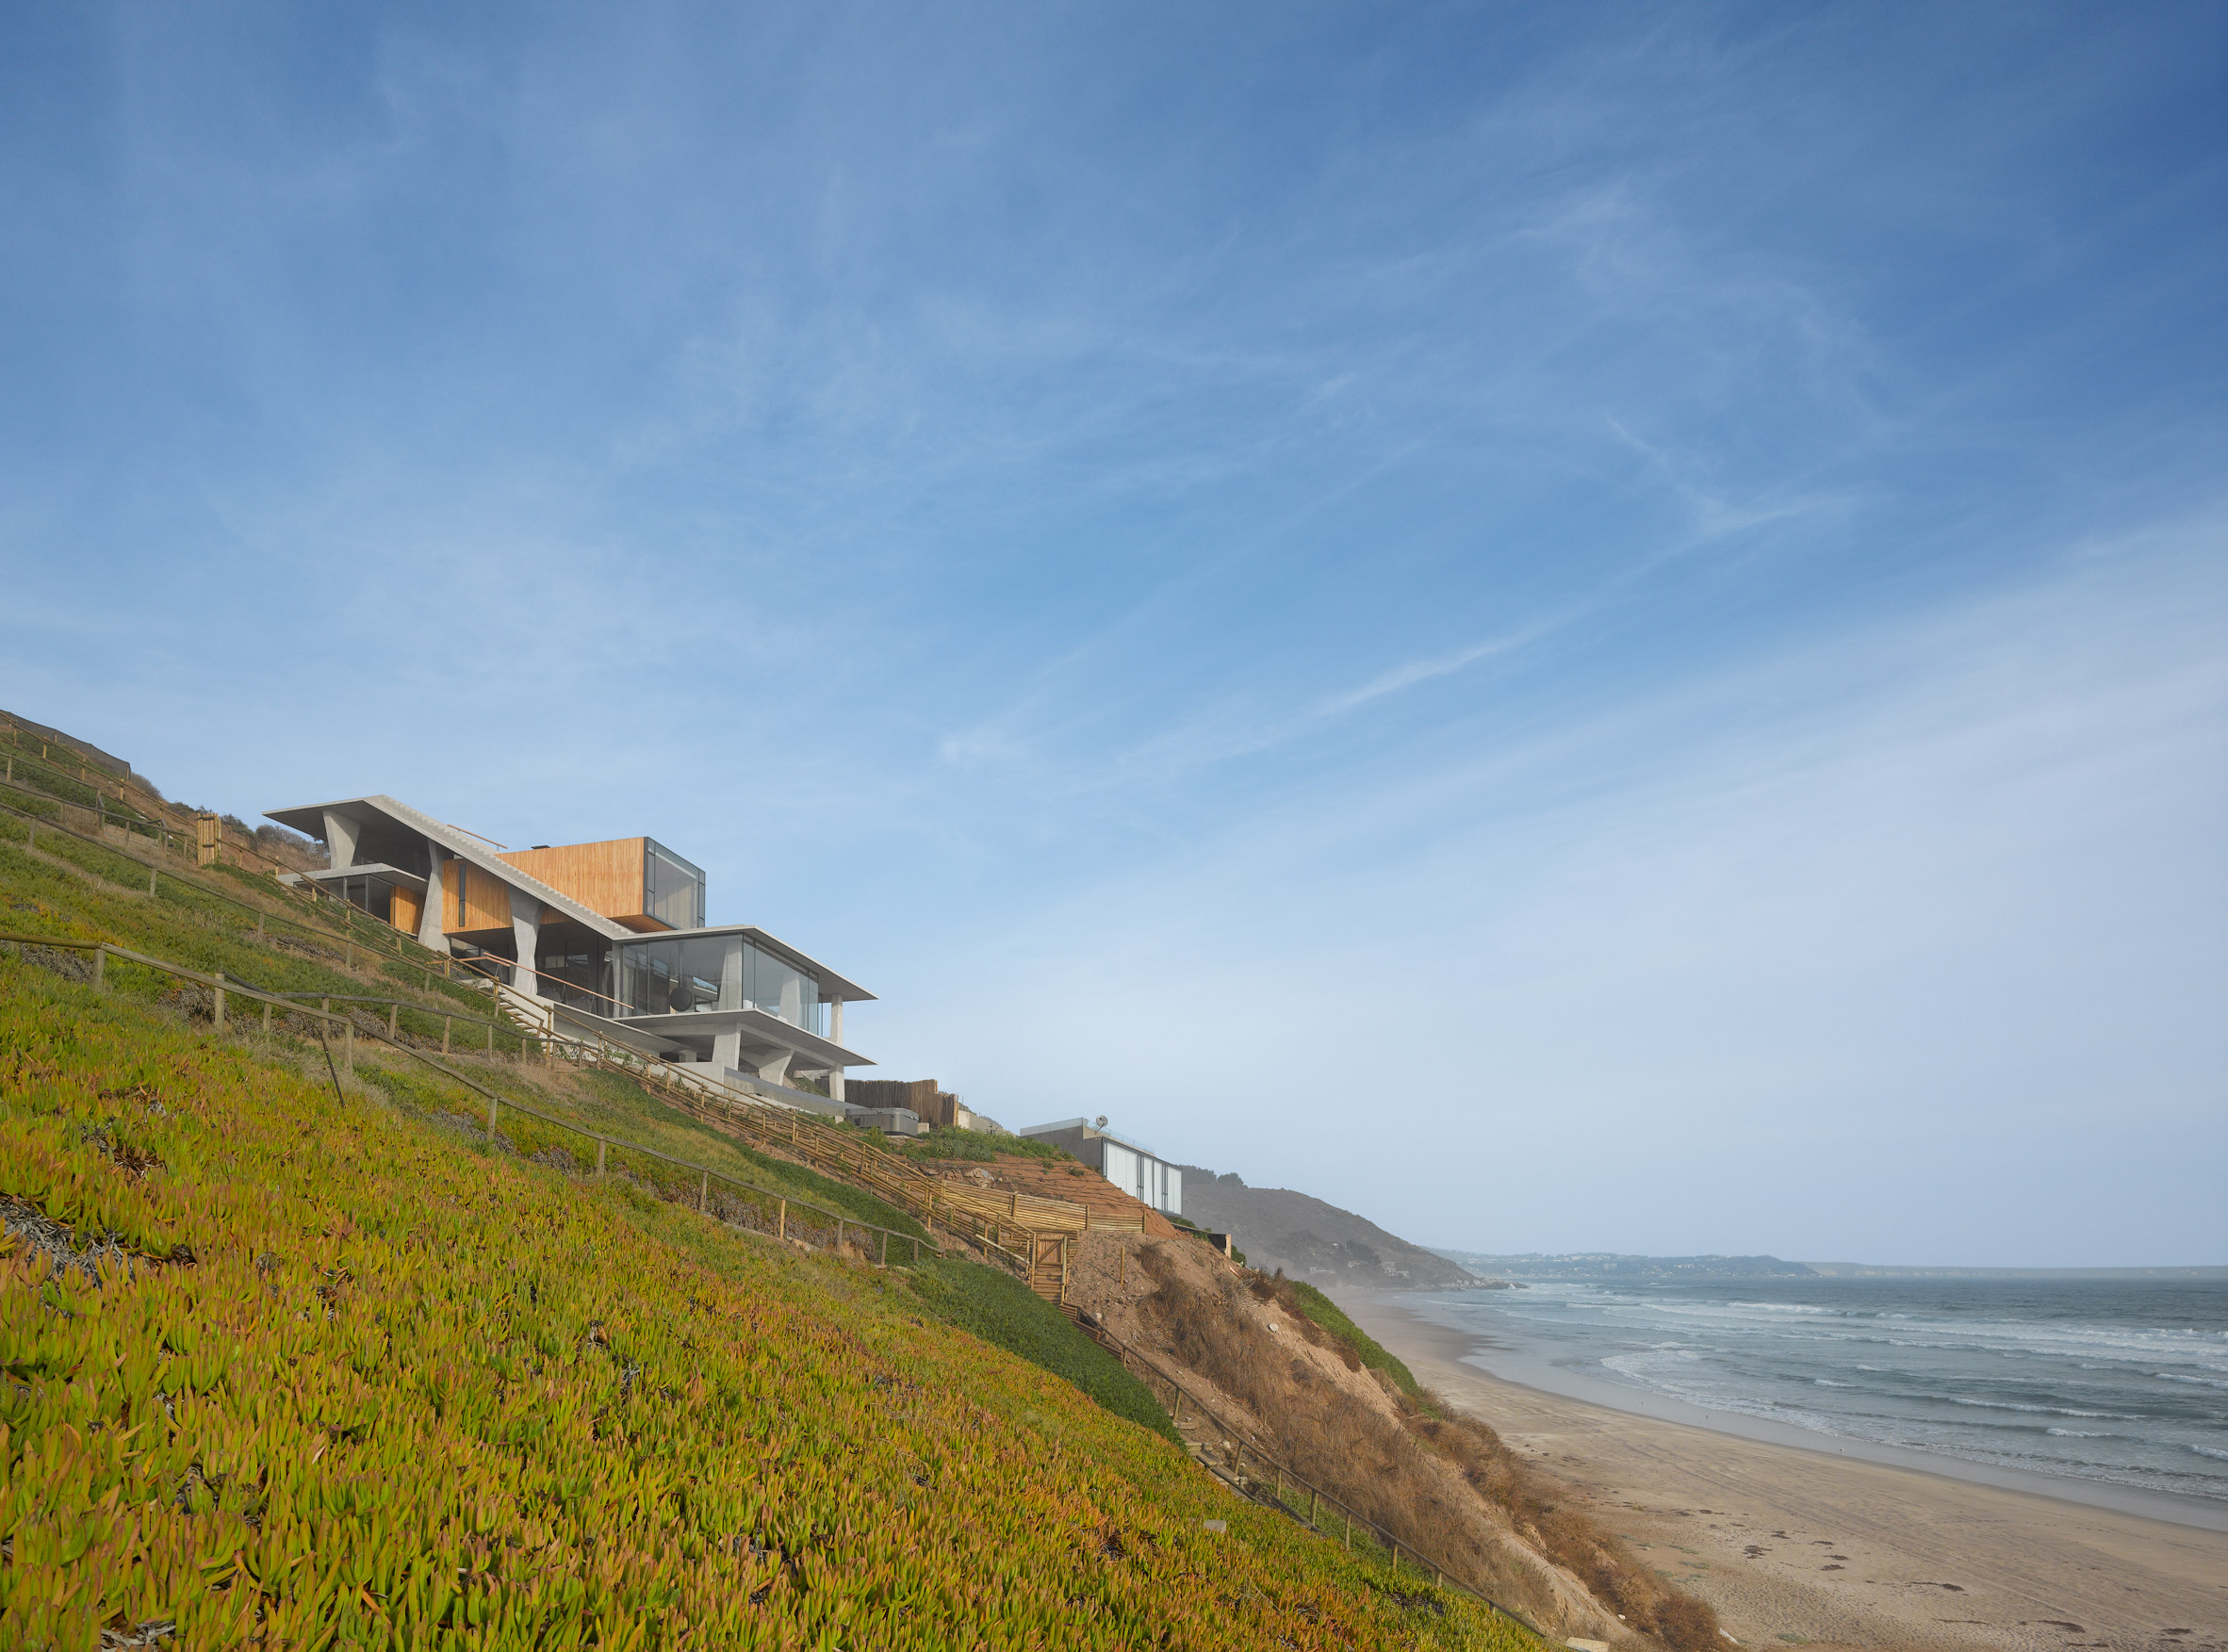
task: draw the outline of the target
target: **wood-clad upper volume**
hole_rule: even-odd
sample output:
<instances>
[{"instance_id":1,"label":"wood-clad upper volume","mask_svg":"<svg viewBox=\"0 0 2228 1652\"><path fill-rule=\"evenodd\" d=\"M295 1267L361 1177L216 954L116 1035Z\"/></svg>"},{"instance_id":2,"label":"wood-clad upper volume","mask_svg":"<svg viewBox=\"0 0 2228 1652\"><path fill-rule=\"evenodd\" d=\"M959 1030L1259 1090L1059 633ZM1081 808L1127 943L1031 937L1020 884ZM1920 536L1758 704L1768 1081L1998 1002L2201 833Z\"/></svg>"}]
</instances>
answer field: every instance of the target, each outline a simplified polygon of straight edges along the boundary
<instances>
[{"instance_id":1,"label":"wood-clad upper volume","mask_svg":"<svg viewBox=\"0 0 2228 1652\"><path fill-rule=\"evenodd\" d=\"M635 838L507 852L500 858L598 914L644 933L672 926L647 912L646 838Z\"/></svg>"}]
</instances>

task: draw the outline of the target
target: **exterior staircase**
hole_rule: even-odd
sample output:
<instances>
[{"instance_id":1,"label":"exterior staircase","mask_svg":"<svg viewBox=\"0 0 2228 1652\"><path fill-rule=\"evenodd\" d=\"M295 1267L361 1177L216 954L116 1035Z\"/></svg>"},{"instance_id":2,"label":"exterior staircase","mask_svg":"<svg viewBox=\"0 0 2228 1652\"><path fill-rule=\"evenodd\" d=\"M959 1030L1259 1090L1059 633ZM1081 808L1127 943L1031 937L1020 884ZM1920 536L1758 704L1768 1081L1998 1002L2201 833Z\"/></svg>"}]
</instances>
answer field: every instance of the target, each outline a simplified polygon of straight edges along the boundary
<instances>
[{"instance_id":1,"label":"exterior staircase","mask_svg":"<svg viewBox=\"0 0 2228 1652\"><path fill-rule=\"evenodd\" d=\"M1075 1312L1065 1301L1069 1236L1063 1234L1033 1234L1031 1237L1030 1267L1027 1282L1034 1292L1063 1308L1073 1318Z\"/></svg>"}]
</instances>

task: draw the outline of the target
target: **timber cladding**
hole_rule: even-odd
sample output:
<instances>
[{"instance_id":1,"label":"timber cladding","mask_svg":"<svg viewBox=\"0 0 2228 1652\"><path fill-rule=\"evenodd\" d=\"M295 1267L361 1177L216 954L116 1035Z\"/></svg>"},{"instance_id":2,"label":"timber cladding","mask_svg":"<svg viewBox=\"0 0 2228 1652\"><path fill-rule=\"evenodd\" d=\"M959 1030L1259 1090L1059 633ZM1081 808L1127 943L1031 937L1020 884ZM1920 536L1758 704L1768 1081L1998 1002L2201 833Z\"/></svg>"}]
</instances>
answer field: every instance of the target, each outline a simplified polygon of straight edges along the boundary
<instances>
[{"instance_id":1,"label":"timber cladding","mask_svg":"<svg viewBox=\"0 0 2228 1652\"><path fill-rule=\"evenodd\" d=\"M503 853L500 858L528 875L555 889L594 912L615 921L663 928L644 912L646 838L634 838Z\"/></svg>"},{"instance_id":2,"label":"timber cladding","mask_svg":"<svg viewBox=\"0 0 2228 1652\"><path fill-rule=\"evenodd\" d=\"M958 1098L949 1092L942 1092L935 1080L908 1081L848 1079L844 1089L846 1103L869 1108L908 1108L927 1123L949 1126L956 1122L955 1108Z\"/></svg>"},{"instance_id":3,"label":"timber cladding","mask_svg":"<svg viewBox=\"0 0 2228 1652\"><path fill-rule=\"evenodd\" d=\"M467 862L451 859L444 869L444 932L452 933L511 928L512 916L508 886L495 875Z\"/></svg>"}]
</instances>

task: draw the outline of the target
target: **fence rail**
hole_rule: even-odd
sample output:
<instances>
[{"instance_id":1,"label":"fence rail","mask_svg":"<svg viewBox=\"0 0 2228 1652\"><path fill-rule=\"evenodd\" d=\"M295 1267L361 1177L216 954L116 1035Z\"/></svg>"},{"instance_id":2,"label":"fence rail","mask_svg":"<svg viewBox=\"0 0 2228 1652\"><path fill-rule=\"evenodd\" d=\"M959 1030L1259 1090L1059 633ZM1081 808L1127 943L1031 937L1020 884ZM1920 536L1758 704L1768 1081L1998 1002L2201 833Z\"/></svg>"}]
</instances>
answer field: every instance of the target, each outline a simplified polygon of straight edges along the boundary
<instances>
[{"instance_id":1,"label":"fence rail","mask_svg":"<svg viewBox=\"0 0 2228 1652\"><path fill-rule=\"evenodd\" d=\"M259 935L268 924L276 924L322 940L341 940L345 966L353 968L356 950L420 970L431 991L434 975L472 990L494 985L488 973L468 968L473 960L446 957L422 948L424 959L409 957L397 931L359 911L353 905L304 880L310 891L306 897L287 886L275 883L271 894L283 905L300 901L316 917L338 919L320 927L264 908L171 867L152 866L124 846L3 802L0 810L17 816L28 824L27 846L36 850L39 831L58 832L146 867L149 873L149 894L156 893L157 877L166 877L203 895L238 908L255 916ZM358 934L358 919L372 927L371 935ZM514 1031L523 1030L511 1023L502 1023Z\"/></svg>"},{"instance_id":2,"label":"fence rail","mask_svg":"<svg viewBox=\"0 0 2228 1652\"><path fill-rule=\"evenodd\" d=\"M698 1209L709 1214L711 1183L714 1182L778 1202L778 1235L786 1239L791 1206L826 1217L834 1223L837 1246L842 1246L846 1229L881 1235L879 1263L886 1266L892 1237L912 1246L912 1261L919 1262L923 1239L752 1183L747 1179L560 1119L501 1094L375 1029L366 1029L368 1036L427 1066L488 1100L487 1133L492 1145L502 1106L598 1142L597 1175L604 1175L608 1148L653 1158L696 1173L700 1179ZM94 955L93 983L97 990L106 990L106 963L111 957L207 986L214 994L212 1022L219 1030L226 1028L228 994L265 1005L263 1030L268 1033L271 1007L328 1023L339 1022L345 1040L344 1067L353 1075L355 1024L352 1018L322 1009L311 1009L286 995L266 992L220 974L215 975L156 958L107 942L0 932L0 943L90 952ZM926 1242L936 1255L942 1252L931 1233Z\"/></svg>"},{"instance_id":3,"label":"fence rail","mask_svg":"<svg viewBox=\"0 0 2228 1652\"><path fill-rule=\"evenodd\" d=\"M1151 1384L1155 1380L1171 1393L1171 1414L1180 1427L1187 1402L1224 1438L1232 1468L1242 1474L1249 1456L1276 1480L1276 1496L1267 1498L1234 1479L1245 1494L1321 1533L1319 1512L1326 1507L1341 1515L1348 1547L1356 1524L1380 1543L1397 1568L1403 1557L1441 1586L1456 1589L1544 1639L1543 1631L1483 1593L1447 1576L1443 1567L1333 1494L1323 1491L1262 1449L1245 1431L1230 1423L1155 1360L1115 1333L1095 1317L1077 1310L1078 1326ZM608 1151L613 1147L694 1172L699 1179L697 1210L709 1216L713 1182L776 1202L776 1237L786 1241L792 1206L832 1221L836 1247L843 1247L846 1229L880 1235L876 1265L887 1267L891 1238L910 1246L912 1263L920 1262L924 1238L874 1224L713 1168L582 1126L506 1097L374 1028L368 1035L487 1100L487 1139L494 1144L502 1107L598 1143L596 1177L606 1175ZM297 1002L303 995L266 992L223 974L211 974L105 941L0 932L0 943L92 953L95 990L106 990L106 965L109 957L206 986L213 993L212 1022L220 1032L227 1025L227 997L234 996L264 1005L263 1031L268 1035L271 1008L340 1028L344 1042L343 1066L353 1076L355 1023L352 1017ZM1309 1493L1309 1510L1304 1517L1285 1498L1293 1487ZM931 1232L925 1242L937 1256L944 1252ZM1013 1256L1026 1267L1034 1257ZM1032 1252L1041 1236L1031 1234Z\"/></svg>"},{"instance_id":4,"label":"fence rail","mask_svg":"<svg viewBox=\"0 0 2228 1652\"><path fill-rule=\"evenodd\" d=\"M93 793L95 812L105 819L108 810L104 785L114 793L119 809L131 808L141 822L182 840L198 840L203 819L215 823L216 843L247 855L270 867L284 864L250 844L226 843L221 819L212 815L200 816L154 793L128 772L123 777L88 765L73 747L64 747L69 762L57 759L46 730L26 725L9 713L0 712L0 729L15 751L25 751L29 744L38 744L41 755L31 762L61 777L64 765L76 767L79 777L73 782ZM6 779L12 784L14 751L7 757Z\"/></svg>"},{"instance_id":5,"label":"fence rail","mask_svg":"<svg viewBox=\"0 0 2228 1652\"><path fill-rule=\"evenodd\" d=\"M435 973L451 984L484 989L495 1009L522 1039L539 1041L544 1057L623 1072L699 1118L732 1128L754 1143L795 1154L812 1168L847 1179L933 1229L939 1226L1057 1301L1064 1291L1065 1246L1059 1251L1060 1266L1049 1273L1040 1266L1040 1235L1070 1235L1096 1228L1140 1231L1143 1220L1101 1217L1084 1205L1025 1194L992 1196L954 1189L887 1152L841 1137L835 1126L805 1119L795 1108L745 1096L724 1083L699 1077L596 1034L567 1036L555 1030L557 1006L533 1000L549 1016L546 1032L528 1025L504 996L525 997L499 978L503 960L460 959L434 953L306 878L272 891L281 904L303 899L318 919L337 907L338 934L272 913L170 868L149 867L151 885L157 875L255 914L260 933L267 919L328 941L342 940L345 962L352 967L356 947L423 972L430 993ZM11 809L31 823L30 846L41 825L143 864L117 844ZM377 932L377 940L355 935L358 918ZM446 1013L428 1005L408 1006L427 1014Z\"/></svg>"}]
</instances>

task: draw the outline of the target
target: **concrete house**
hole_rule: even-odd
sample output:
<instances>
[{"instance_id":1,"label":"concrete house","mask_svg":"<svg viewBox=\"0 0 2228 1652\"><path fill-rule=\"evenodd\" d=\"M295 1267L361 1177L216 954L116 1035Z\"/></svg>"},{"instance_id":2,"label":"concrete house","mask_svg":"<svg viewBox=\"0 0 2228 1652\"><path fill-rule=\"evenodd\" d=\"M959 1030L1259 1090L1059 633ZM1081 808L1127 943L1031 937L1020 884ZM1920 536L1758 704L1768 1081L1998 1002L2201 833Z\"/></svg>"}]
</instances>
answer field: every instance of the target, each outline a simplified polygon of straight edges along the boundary
<instances>
[{"instance_id":1,"label":"concrete house","mask_svg":"<svg viewBox=\"0 0 2228 1652\"><path fill-rule=\"evenodd\" d=\"M1024 1128L1017 1134L1059 1147L1117 1186L1155 1210L1170 1216L1182 1215L1182 1177L1180 1168L1158 1157L1151 1150L1106 1130L1104 1117L1094 1121L1080 1117Z\"/></svg>"},{"instance_id":2,"label":"concrete house","mask_svg":"<svg viewBox=\"0 0 2228 1652\"><path fill-rule=\"evenodd\" d=\"M545 1009L649 1054L696 1065L752 1092L825 1111L854 1113L844 1102L845 1070L874 1063L844 1046L844 1007L875 996L789 944L749 925L706 926L704 873L649 837L512 850L436 820L383 794L269 811L269 818L325 843L332 864L307 876L433 950L464 957ZM826 1084L827 1098L796 1088L800 1078Z\"/></svg>"}]
</instances>

